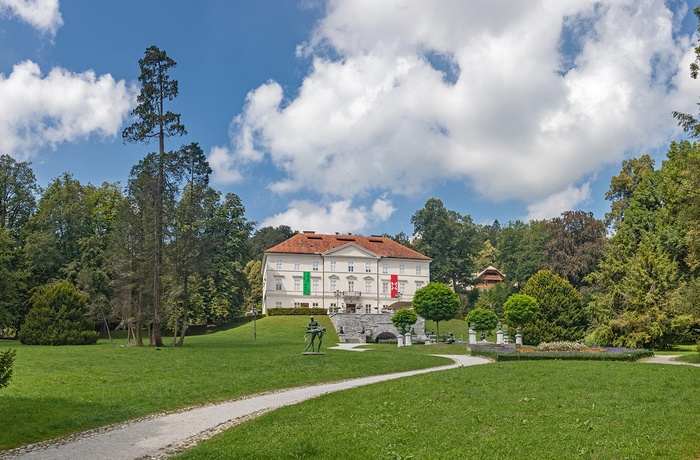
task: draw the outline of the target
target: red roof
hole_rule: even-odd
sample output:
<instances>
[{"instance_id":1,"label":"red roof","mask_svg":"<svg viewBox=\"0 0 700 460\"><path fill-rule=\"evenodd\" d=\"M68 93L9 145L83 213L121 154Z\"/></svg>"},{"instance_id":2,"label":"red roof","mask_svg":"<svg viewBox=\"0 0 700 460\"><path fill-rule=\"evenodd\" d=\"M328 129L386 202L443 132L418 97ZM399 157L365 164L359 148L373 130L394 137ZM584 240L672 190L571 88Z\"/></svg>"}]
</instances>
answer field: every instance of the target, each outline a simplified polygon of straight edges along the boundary
<instances>
[{"instance_id":1,"label":"red roof","mask_svg":"<svg viewBox=\"0 0 700 460\"><path fill-rule=\"evenodd\" d=\"M332 235L317 234L310 232L305 232L296 235L285 241L265 251L265 253L282 253L309 254L324 253L336 248L353 243L378 255L389 258L416 259L430 261L430 258L418 252L404 246L388 238L375 236L345 235L340 234Z\"/></svg>"}]
</instances>

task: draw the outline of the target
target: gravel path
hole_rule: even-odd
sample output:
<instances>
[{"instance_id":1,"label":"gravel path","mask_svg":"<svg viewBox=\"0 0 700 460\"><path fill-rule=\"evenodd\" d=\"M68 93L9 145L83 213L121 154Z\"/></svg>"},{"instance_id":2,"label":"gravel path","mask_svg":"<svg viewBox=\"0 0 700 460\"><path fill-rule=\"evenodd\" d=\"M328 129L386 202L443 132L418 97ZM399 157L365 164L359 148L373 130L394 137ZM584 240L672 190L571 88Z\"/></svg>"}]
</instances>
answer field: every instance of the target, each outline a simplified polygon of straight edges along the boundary
<instances>
[{"instance_id":1,"label":"gravel path","mask_svg":"<svg viewBox=\"0 0 700 460\"><path fill-rule=\"evenodd\" d=\"M162 414L113 425L68 437L26 446L0 453L0 459L101 459L144 459L163 458L192 446L232 426L277 408L298 403L328 393L358 387L378 382L437 371L488 363L486 359L462 355L439 355L453 360L454 364L445 366L406 372L367 377L344 381L276 391L252 396L233 401L199 407L168 414Z\"/></svg>"},{"instance_id":2,"label":"gravel path","mask_svg":"<svg viewBox=\"0 0 700 460\"><path fill-rule=\"evenodd\" d=\"M649 358L645 358L640 360L640 362L656 364L684 365L700 367L700 364L683 362L681 361L676 361L675 359L682 355L658 355Z\"/></svg>"}]
</instances>

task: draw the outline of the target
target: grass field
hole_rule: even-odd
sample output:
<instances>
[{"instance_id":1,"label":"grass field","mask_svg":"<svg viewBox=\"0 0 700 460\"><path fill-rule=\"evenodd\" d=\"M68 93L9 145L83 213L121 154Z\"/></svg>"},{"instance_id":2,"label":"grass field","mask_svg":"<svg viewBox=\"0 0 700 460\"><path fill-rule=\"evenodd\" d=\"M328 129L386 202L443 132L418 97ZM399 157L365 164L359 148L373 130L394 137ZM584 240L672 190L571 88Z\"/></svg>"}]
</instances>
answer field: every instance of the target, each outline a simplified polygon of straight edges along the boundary
<instances>
[{"instance_id":1,"label":"grass field","mask_svg":"<svg viewBox=\"0 0 700 460\"><path fill-rule=\"evenodd\" d=\"M253 324L249 323L236 328L214 334L187 337L184 348L114 347L106 340L92 346L65 346L59 347L25 346L13 341L0 341L0 351L10 347L17 350L13 376L9 387L0 390L0 449L6 449L149 414L276 389L383 373L408 370L446 364L448 360L419 353L405 353L411 359L396 359L395 347L387 347L365 354L325 349L325 356L310 357L300 355L306 345L303 336L308 317L271 317L257 322L257 340L253 340ZM324 347L336 344L337 338L327 317L318 320L331 331L324 339Z\"/></svg>"},{"instance_id":2,"label":"grass field","mask_svg":"<svg viewBox=\"0 0 700 460\"><path fill-rule=\"evenodd\" d=\"M629 363L544 361L538 362L496 363L407 378L329 395L275 411L233 428L188 452L184 458L249 458L253 459L316 458L460 459L465 458L661 458L700 459L700 441L694 421L700 410L700 368ZM213 334L188 337L183 349L111 346L107 341L84 347L31 347L12 342L0 342L0 349L17 348L15 373L9 387L0 390L0 450L145 415L280 388L445 364L447 360L427 355L467 353L465 346L440 344L398 348L394 345L366 345L374 351L358 353L326 349L337 341L327 318L318 318L331 331L324 339L324 356L300 356L306 344L302 339L308 317L270 317L257 322L258 339L253 341L253 323Z\"/></svg>"},{"instance_id":3,"label":"grass field","mask_svg":"<svg viewBox=\"0 0 700 460\"><path fill-rule=\"evenodd\" d=\"M231 429L183 454L182 459L278 459L283 458L354 459L364 458L403 459L693 459L700 458L700 439L694 421L700 410L700 368L630 363L549 361L482 365L407 378L328 395L275 411Z\"/></svg>"}]
</instances>

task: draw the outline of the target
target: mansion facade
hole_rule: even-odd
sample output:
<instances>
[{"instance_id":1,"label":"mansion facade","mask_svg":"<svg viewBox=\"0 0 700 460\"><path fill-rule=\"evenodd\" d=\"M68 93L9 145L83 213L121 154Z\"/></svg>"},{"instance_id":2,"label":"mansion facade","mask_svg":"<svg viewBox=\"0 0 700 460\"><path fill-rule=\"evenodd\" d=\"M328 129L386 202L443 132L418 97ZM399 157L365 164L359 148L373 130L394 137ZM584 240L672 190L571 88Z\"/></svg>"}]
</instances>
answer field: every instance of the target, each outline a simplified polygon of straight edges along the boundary
<instances>
[{"instance_id":1,"label":"mansion facade","mask_svg":"<svg viewBox=\"0 0 700 460\"><path fill-rule=\"evenodd\" d=\"M376 313L402 305L409 305L416 291L429 283L431 259L386 237L335 234L329 235L306 231L298 234L264 252L262 263L263 289L263 313L267 313L267 308L283 308L304 307L325 309L330 313Z\"/></svg>"}]
</instances>

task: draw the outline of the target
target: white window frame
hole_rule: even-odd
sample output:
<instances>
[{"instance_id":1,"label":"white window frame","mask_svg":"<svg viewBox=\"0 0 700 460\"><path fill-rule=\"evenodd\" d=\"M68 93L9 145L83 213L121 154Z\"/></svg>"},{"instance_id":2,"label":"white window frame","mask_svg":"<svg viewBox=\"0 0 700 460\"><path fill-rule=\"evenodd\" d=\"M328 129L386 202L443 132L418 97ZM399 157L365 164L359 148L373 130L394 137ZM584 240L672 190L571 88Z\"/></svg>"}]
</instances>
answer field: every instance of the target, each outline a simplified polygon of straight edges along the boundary
<instances>
[{"instance_id":1,"label":"white window frame","mask_svg":"<svg viewBox=\"0 0 700 460\"><path fill-rule=\"evenodd\" d=\"M281 270L283 266L283 260L281 259L276 259L275 264L275 269L277 270Z\"/></svg>"},{"instance_id":2,"label":"white window frame","mask_svg":"<svg viewBox=\"0 0 700 460\"><path fill-rule=\"evenodd\" d=\"M312 271L319 271L319 262L318 260L314 260L312 263Z\"/></svg>"},{"instance_id":3,"label":"white window frame","mask_svg":"<svg viewBox=\"0 0 700 460\"><path fill-rule=\"evenodd\" d=\"M348 272L354 272L354 262L350 261L352 262L348 262Z\"/></svg>"},{"instance_id":4,"label":"white window frame","mask_svg":"<svg viewBox=\"0 0 700 460\"><path fill-rule=\"evenodd\" d=\"M298 270L297 271L301 269L301 263L299 259L295 259L294 262L294 270Z\"/></svg>"},{"instance_id":5,"label":"white window frame","mask_svg":"<svg viewBox=\"0 0 700 460\"><path fill-rule=\"evenodd\" d=\"M365 272L367 273L371 273L372 271L372 263L370 262L366 262L365 267Z\"/></svg>"},{"instance_id":6,"label":"white window frame","mask_svg":"<svg viewBox=\"0 0 700 460\"><path fill-rule=\"evenodd\" d=\"M282 291L283 289L283 283L281 278L275 278L275 290L278 291Z\"/></svg>"}]
</instances>

